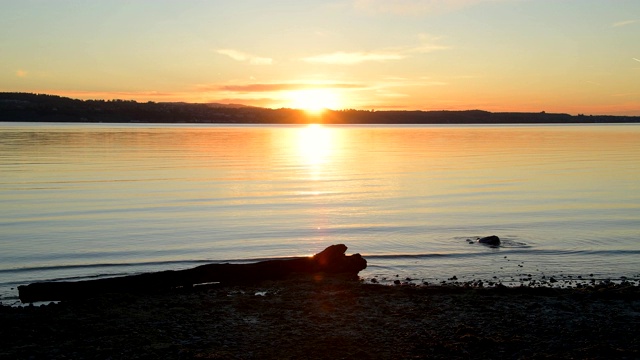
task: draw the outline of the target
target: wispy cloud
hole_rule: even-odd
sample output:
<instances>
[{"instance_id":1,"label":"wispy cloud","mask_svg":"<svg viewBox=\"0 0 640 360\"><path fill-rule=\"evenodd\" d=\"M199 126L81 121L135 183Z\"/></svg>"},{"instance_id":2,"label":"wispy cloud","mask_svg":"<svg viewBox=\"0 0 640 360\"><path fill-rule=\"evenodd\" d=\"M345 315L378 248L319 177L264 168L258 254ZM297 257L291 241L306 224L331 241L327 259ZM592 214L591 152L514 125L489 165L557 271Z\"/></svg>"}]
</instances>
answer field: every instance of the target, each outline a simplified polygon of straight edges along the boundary
<instances>
[{"instance_id":1,"label":"wispy cloud","mask_svg":"<svg viewBox=\"0 0 640 360\"><path fill-rule=\"evenodd\" d=\"M321 88L342 89L356 89L364 87L364 85L347 83L254 83L250 84L228 85L218 86L220 85L203 85L199 86L199 90L210 91L224 91L242 93L267 92L292 91L294 90L317 89Z\"/></svg>"},{"instance_id":2,"label":"wispy cloud","mask_svg":"<svg viewBox=\"0 0 640 360\"><path fill-rule=\"evenodd\" d=\"M24 70L20 69L21 70L17 70L15 74L16 74L17 77L23 78L27 76L28 74L28 72Z\"/></svg>"},{"instance_id":3,"label":"wispy cloud","mask_svg":"<svg viewBox=\"0 0 640 360\"><path fill-rule=\"evenodd\" d=\"M631 58L634 60L640 62L640 59L636 58Z\"/></svg>"},{"instance_id":4,"label":"wispy cloud","mask_svg":"<svg viewBox=\"0 0 640 360\"><path fill-rule=\"evenodd\" d=\"M409 78L387 77L383 82L378 84L380 88L393 88L418 87L445 86L450 84L444 81L435 80L428 76L423 76L416 78Z\"/></svg>"},{"instance_id":5,"label":"wispy cloud","mask_svg":"<svg viewBox=\"0 0 640 360\"><path fill-rule=\"evenodd\" d=\"M616 22L611 25L613 27L620 27L629 25L638 22L638 20L623 20L625 21L620 21Z\"/></svg>"},{"instance_id":6,"label":"wispy cloud","mask_svg":"<svg viewBox=\"0 0 640 360\"><path fill-rule=\"evenodd\" d=\"M282 101L279 99L270 98L266 97L258 98L252 98L236 97L234 98L223 98L217 99L211 102L226 104L239 104L251 106L264 107L271 107L275 103Z\"/></svg>"},{"instance_id":7,"label":"wispy cloud","mask_svg":"<svg viewBox=\"0 0 640 360\"><path fill-rule=\"evenodd\" d=\"M225 55L229 57L234 60L242 62L247 62L254 65L270 65L273 63L273 59L265 57L261 57L240 51L232 49L219 49L215 51L220 54Z\"/></svg>"},{"instance_id":8,"label":"wispy cloud","mask_svg":"<svg viewBox=\"0 0 640 360\"><path fill-rule=\"evenodd\" d=\"M339 51L331 53L321 54L308 57L302 58L303 61L313 63L320 63L338 65L354 65L366 62L383 62L401 60L406 58L415 53L428 53L434 51L448 49L448 46L440 45L434 42L438 39L422 33L419 37L421 41L419 45L411 47L402 47L383 49L370 52L349 52Z\"/></svg>"},{"instance_id":9,"label":"wispy cloud","mask_svg":"<svg viewBox=\"0 0 640 360\"><path fill-rule=\"evenodd\" d=\"M638 97L636 96L640 95L640 92L632 92L630 93L620 93L612 94L609 96L616 97Z\"/></svg>"},{"instance_id":10,"label":"wispy cloud","mask_svg":"<svg viewBox=\"0 0 640 360\"><path fill-rule=\"evenodd\" d=\"M396 93L384 92L380 92L376 95L378 96L388 98L406 98L410 96L410 95L402 93Z\"/></svg>"},{"instance_id":11,"label":"wispy cloud","mask_svg":"<svg viewBox=\"0 0 640 360\"><path fill-rule=\"evenodd\" d=\"M354 9L368 13L375 14L382 14L387 13L403 15L439 14L453 11L480 3L486 2L507 1L505 0L353 0L352 4Z\"/></svg>"},{"instance_id":12,"label":"wispy cloud","mask_svg":"<svg viewBox=\"0 0 640 360\"><path fill-rule=\"evenodd\" d=\"M391 49L396 52L403 54L422 53L429 53L434 51L450 49L450 46L442 45L438 43L442 38L428 34L422 33L417 35L418 44L413 46L409 46L399 47Z\"/></svg>"},{"instance_id":13,"label":"wispy cloud","mask_svg":"<svg viewBox=\"0 0 640 360\"><path fill-rule=\"evenodd\" d=\"M397 60L405 58L406 56L401 54L393 53L360 52L343 52L339 51L339 52L324 54L303 58L302 60L307 62L314 63L336 64L341 65L352 65L370 61L379 62L383 62L391 60Z\"/></svg>"}]
</instances>

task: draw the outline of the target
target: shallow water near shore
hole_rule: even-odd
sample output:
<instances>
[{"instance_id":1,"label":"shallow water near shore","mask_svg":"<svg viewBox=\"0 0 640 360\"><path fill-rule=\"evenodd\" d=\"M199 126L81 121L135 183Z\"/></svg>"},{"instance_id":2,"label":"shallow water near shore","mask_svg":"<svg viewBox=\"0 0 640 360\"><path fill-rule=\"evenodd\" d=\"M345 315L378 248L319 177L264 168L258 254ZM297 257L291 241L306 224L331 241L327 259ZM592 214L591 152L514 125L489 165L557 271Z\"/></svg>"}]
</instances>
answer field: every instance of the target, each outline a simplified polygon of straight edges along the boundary
<instances>
[{"instance_id":1,"label":"shallow water near shore","mask_svg":"<svg viewBox=\"0 0 640 360\"><path fill-rule=\"evenodd\" d=\"M348 253L362 253L370 266L359 275L383 282L406 281L437 283L441 281L480 279L508 283L548 279L610 279L640 278L640 125L430 126L300 126L1 123L0 128L0 301L9 303L17 301L16 286L42 280L83 279L196 266L208 262L255 261L273 258L312 255L335 243L349 245ZM503 240L500 247L490 247L466 241L495 233Z\"/></svg>"}]
</instances>

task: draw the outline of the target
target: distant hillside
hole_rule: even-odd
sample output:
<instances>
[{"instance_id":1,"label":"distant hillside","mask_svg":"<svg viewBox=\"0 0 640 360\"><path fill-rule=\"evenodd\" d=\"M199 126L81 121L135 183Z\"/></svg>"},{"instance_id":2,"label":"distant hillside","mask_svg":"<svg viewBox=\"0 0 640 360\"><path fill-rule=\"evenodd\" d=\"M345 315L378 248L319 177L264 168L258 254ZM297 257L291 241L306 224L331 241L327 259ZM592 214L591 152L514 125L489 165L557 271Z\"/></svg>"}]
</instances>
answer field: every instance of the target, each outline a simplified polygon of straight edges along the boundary
<instances>
[{"instance_id":1,"label":"distant hillside","mask_svg":"<svg viewBox=\"0 0 640 360\"><path fill-rule=\"evenodd\" d=\"M126 123L132 122L153 123L243 123L288 124L315 122L319 120L301 110L289 109L270 109L237 105L177 103L161 102L140 102L125 100L80 100L52 95L24 93L0 93L0 121L15 122L103 122ZM497 124L520 123L617 123L640 122L640 116L573 116L568 114L538 113L495 113L479 110L455 111L399 111L327 110L319 121L331 124Z\"/></svg>"}]
</instances>

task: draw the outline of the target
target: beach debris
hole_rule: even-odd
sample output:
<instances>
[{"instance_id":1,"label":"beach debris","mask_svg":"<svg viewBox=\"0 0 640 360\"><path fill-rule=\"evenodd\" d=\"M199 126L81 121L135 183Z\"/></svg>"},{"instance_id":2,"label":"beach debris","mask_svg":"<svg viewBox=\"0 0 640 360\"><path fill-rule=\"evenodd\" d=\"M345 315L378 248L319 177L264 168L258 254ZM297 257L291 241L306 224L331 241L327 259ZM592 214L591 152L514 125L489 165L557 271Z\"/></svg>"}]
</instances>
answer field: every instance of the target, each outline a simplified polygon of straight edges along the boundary
<instances>
[{"instance_id":1,"label":"beach debris","mask_svg":"<svg viewBox=\"0 0 640 360\"><path fill-rule=\"evenodd\" d=\"M20 300L24 303L30 303L40 301L53 301L88 298L99 294L110 293L151 293L180 287L189 288L196 284L211 283L234 284L283 279L292 275L309 275L314 276L324 274L340 274L348 277L357 278L357 274L367 266L367 262L360 254L346 255L347 246L343 244L329 246L321 252L311 257L271 260L245 264L233 264L225 263L207 264L184 270L170 270L126 276L82 281L37 282L27 285L18 286Z\"/></svg>"}]
</instances>

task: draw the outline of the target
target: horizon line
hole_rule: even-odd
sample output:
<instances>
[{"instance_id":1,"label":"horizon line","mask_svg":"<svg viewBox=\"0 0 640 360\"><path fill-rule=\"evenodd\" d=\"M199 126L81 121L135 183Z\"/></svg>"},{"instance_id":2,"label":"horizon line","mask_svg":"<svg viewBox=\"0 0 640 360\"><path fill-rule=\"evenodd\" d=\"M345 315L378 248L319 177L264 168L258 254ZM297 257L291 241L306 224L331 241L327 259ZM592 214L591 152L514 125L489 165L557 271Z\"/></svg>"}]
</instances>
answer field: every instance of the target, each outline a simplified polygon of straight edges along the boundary
<instances>
[{"instance_id":1,"label":"horizon line","mask_svg":"<svg viewBox=\"0 0 640 360\"><path fill-rule=\"evenodd\" d=\"M502 113L525 114L550 114L576 116L603 116L626 117L640 117L640 114L636 115L622 114L593 114L581 113L557 112L541 110L536 111L532 110L528 111L521 110L517 111L492 111L479 108L453 109L423 109L385 106L377 107L372 106L370 107L333 109L329 108L324 108L320 111L335 111L333 112L348 111L377 112L391 112L395 111L402 112L461 112L478 111L498 114ZM101 101L108 102L112 101L133 102L140 104L150 103L165 104L209 105L219 105L229 108L251 108L271 110L292 110L306 112L310 112L306 109L290 107L274 107L250 105L239 103L211 101L207 102L179 101L161 101L113 98L109 99L101 98L83 98L60 95L53 93L25 92L15 91L0 91L0 94L23 94L39 96L49 96L63 98L80 101Z\"/></svg>"}]
</instances>

